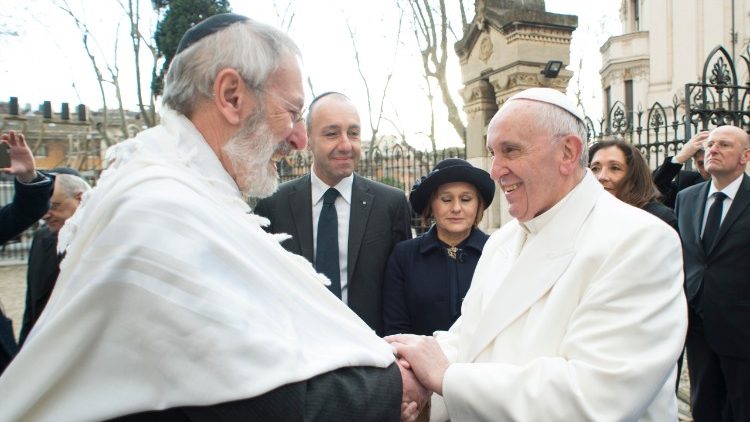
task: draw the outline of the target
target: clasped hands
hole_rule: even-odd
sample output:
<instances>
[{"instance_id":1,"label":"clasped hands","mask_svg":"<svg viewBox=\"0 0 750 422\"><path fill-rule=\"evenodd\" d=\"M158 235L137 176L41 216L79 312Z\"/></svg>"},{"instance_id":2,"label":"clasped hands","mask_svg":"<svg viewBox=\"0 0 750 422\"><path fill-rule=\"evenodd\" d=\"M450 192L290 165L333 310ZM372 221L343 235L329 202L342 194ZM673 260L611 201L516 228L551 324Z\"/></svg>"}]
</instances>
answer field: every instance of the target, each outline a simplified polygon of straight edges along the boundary
<instances>
[{"instance_id":1,"label":"clasped hands","mask_svg":"<svg viewBox=\"0 0 750 422\"><path fill-rule=\"evenodd\" d=\"M436 340L432 337L404 334L400 334L385 337L385 340L393 346L401 372L403 385L403 393L401 409L401 421L415 421L433 391L442 395L444 375L449 365L448 360Z\"/></svg>"}]
</instances>

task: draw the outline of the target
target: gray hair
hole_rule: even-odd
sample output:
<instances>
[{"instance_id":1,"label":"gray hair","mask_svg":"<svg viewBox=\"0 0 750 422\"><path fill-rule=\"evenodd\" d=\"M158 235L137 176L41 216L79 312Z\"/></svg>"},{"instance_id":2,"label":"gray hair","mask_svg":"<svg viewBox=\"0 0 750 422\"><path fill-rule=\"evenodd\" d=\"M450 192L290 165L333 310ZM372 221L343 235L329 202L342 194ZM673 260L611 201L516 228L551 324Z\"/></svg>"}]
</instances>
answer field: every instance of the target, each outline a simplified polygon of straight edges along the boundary
<instances>
[{"instance_id":1,"label":"gray hair","mask_svg":"<svg viewBox=\"0 0 750 422\"><path fill-rule=\"evenodd\" d=\"M270 75L276 70L285 56L291 54L300 57L301 53L296 44L285 34L279 30L268 25L250 19L246 21L235 23L213 34L207 36L175 56L170 66L166 77L163 100L164 105L186 116L190 116L198 102L212 97L212 89L216 76L222 69L231 68L237 70L249 88L258 91L263 89Z\"/></svg>"},{"instance_id":2,"label":"gray hair","mask_svg":"<svg viewBox=\"0 0 750 422\"><path fill-rule=\"evenodd\" d=\"M581 139L582 145L582 151L579 163L580 167L584 168L588 168L588 132L584 123L572 114L565 110L554 105L538 101L534 101L538 107L537 118L537 123L541 129L551 134L555 137L560 137L570 135L576 135Z\"/></svg>"},{"instance_id":3,"label":"gray hair","mask_svg":"<svg viewBox=\"0 0 750 422\"><path fill-rule=\"evenodd\" d=\"M77 194L85 192L91 189L91 186L83 179L77 176L69 174L57 174L55 178L59 188L61 188L66 197L71 198L75 197Z\"/></svg>"}]
</instances>

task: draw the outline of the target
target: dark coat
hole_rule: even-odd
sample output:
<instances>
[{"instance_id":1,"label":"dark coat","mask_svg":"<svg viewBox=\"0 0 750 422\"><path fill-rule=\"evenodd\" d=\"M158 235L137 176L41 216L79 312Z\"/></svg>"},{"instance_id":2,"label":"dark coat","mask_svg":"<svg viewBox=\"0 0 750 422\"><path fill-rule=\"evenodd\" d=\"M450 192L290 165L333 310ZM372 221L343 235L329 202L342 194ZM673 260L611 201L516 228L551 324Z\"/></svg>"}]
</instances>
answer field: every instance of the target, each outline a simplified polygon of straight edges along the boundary
<instances>
[{"instance_id":1,"label":"dark coat","mask_svg":"<svg viewBox=\"0 0 750 422\"><path fill-rule=\"evenodd\" d=\"M417 238L405 241L398 244L389 258L383 292L384 308L384 325L385 335L401 333L411 333L430 336L435 330L447 330L460 315L462 301L469 289L475 269L483 248L489 236L478 229L472 230L470 236L457 246L462 250L455 261L446 254L445 246L437 237L437 227L433 226L428 232Z\"/></svg>"},{"instance_id":2,"label":"dark coat","mask_svg":"<svg viewBox=\"0 0 750 422\"><path fill-rule=\"evenodd\" d=\"M411 238L411 228L409 208L404 192L378 182L372 181L355 174L352 187L348 249L348 306L378 334L382 335L383 314L382 289L386 263L393 248L400 241ZM282 184L275 194L258 202L254 212L269 219L271 223L267 230L272 233L287 233L293 237L281 243L288 251L302 256L312 263L314 258L311 183L309 174Z\"/></svg>"},{"instance_id":3,"label":"dark coat","mask_svg":"<svg viewBox=\"0 0 750 422\"><path fill-rule=\"evenodd\" d=\"M49 207L49 202L54 185L54 178L49 178L45 181L29 185L23 184L15 180L15 192L13 202L0 208L0 244L6 242L19 234L41 218L47 211Z\"/></svg>"},{"instance_id":4,"label":"dark coat","mask_svg":"<svg viewBox=\"0 0 750 422\"><path fill-rule=\"evenodd\" d=\"M646 204L642 209L659 218L670 226L679 233L676 216L673 210L669 207L657 201L653 201Z\"/></svg>"},{"instance_id":5,"label":"dark coat","mask_svg":"<svg viewBox=\"0 0 750 422\"><path fill-rule=\"evenodd\" d=\"M738 191L722 222L714 244L710 250L704 250L701 239L701 228L709 187L708 182L688 188L678 194L675 208L682 240L688 304L702 319L706 341L717 354L746 360L750 358L750 261L748 257L750 250L750 177L745 173Z\"/></svg>"},{"instance_id":6,"label":"dark coat","mask_svg":"<svg viewBox=\"0 0 750 422\"><path fill-rule=\"evenodd\" d=\"M25 308L22 325L19 337L19 345L23 344L31 329L41 314L48 301L59 274L59 265L61 258L57 252L57 234L50 231L48 225L36 230L29 252L27 271L27 283Z\"/></svg>"},{"instance_id":7,"label":"dark coat","mask_svg":"<svg viewBox=\"0 0 750 422\"><path fill-rule=\"evenodd\" d=\"M54 185L54 178L48 178L47 180L31 185L25 185L15 180L15 193L13 202L0 208L0 244L6 242L22 232L43 216L49 208L49 201ZM12 328L12 322L0 311L0 375L18 351Z\"/></svg>"},{"instance_id":8,"label":"dark coat","mask_svg":"<svg viewBox=\"0 0 750 422\"><path fill-rule=\"evenodd\" d=\"M701 183L705 181L699 172L682 170L683 165L671 162L673 156L667 156L665 160L653 173L653 181L657 188L663 196L663 203L670 208L674 208L677 194L685 188Z\"/></svg>"}]
</instances>

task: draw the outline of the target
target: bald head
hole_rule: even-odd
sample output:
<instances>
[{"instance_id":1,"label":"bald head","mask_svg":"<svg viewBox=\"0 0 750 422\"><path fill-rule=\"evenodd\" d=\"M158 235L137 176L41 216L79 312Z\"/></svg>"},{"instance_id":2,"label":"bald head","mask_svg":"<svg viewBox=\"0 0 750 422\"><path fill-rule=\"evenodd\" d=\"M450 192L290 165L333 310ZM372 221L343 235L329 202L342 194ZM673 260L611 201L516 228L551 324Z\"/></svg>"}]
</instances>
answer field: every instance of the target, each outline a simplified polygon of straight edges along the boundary
<instances>
[{"instance_id":1,"label":"bald head","mask_svg":"<svg viewBox=\"0 0 750 422\"><path fill-rule=\"evenodd\" d=\"M361 131L359 114L353 103L345 95L338 93L327 93L316 98L311 104L307 120L307 126L309 141L308 145L313 155L313 173L329 186L333 187L340 182L343 178L351 176L358 164L361 153L360 136Z\"/></svg>"},{"instance_id":2,"label":"bald head","mask_svg":"<svg viewBox=\"0 0 750 422\"><path fill-rule=\"evenodd\" d=\"M312 130L315 111L318 109L320 104L325 104L331 101L337 101L346 102L350 104L352 108L356 109L350 99L345 95L341 93L333 91L329 91L316 96L311 102L308 108L306 123L306 128L309 137Z\"/></svg>"},{"instance_id":3,"label":"bald head","mask_svg":"<svg viewBox=\"0 0 750 422\"><path fill-rule=\"evenodd\" d=\"M718 189L722 189L742 174L750 157L750 138L746 132L740 128L735 126L722 126L712 130L705 145L705 167L707 172L711 175L713 182Z\"/></svg>"}]
</instances>

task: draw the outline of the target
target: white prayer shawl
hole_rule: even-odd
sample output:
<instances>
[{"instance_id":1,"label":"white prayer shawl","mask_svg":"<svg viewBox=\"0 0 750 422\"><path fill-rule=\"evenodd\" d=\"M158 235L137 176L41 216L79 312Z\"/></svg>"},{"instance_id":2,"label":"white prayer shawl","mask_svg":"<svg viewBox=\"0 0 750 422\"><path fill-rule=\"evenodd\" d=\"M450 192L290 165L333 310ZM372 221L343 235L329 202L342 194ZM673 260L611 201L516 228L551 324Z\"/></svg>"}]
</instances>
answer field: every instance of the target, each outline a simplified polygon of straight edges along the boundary
<instances>
[{"instance_id":1,"label":"white prayer shawl","mask_svg":"<svg viewBox=\"0 0 750 422\"><path fill-rule=\"evenodd\" d=\"M192 123L183 116L167 110L160 124L115 147L113 162L60 235L62 245L70 242L57 284L48 305L19 354L0 379L0 420L50 421L101 420L135 412L186 405L208 405L257 396L285 384L302 380L342 367L363 365L385 367L393 362L392 348L374 334L356 315L322 285L325 281L304 258L286 252L274 237L260 227L268 221L251 213L235 184Z\"/></svg>"}]
</instances>

